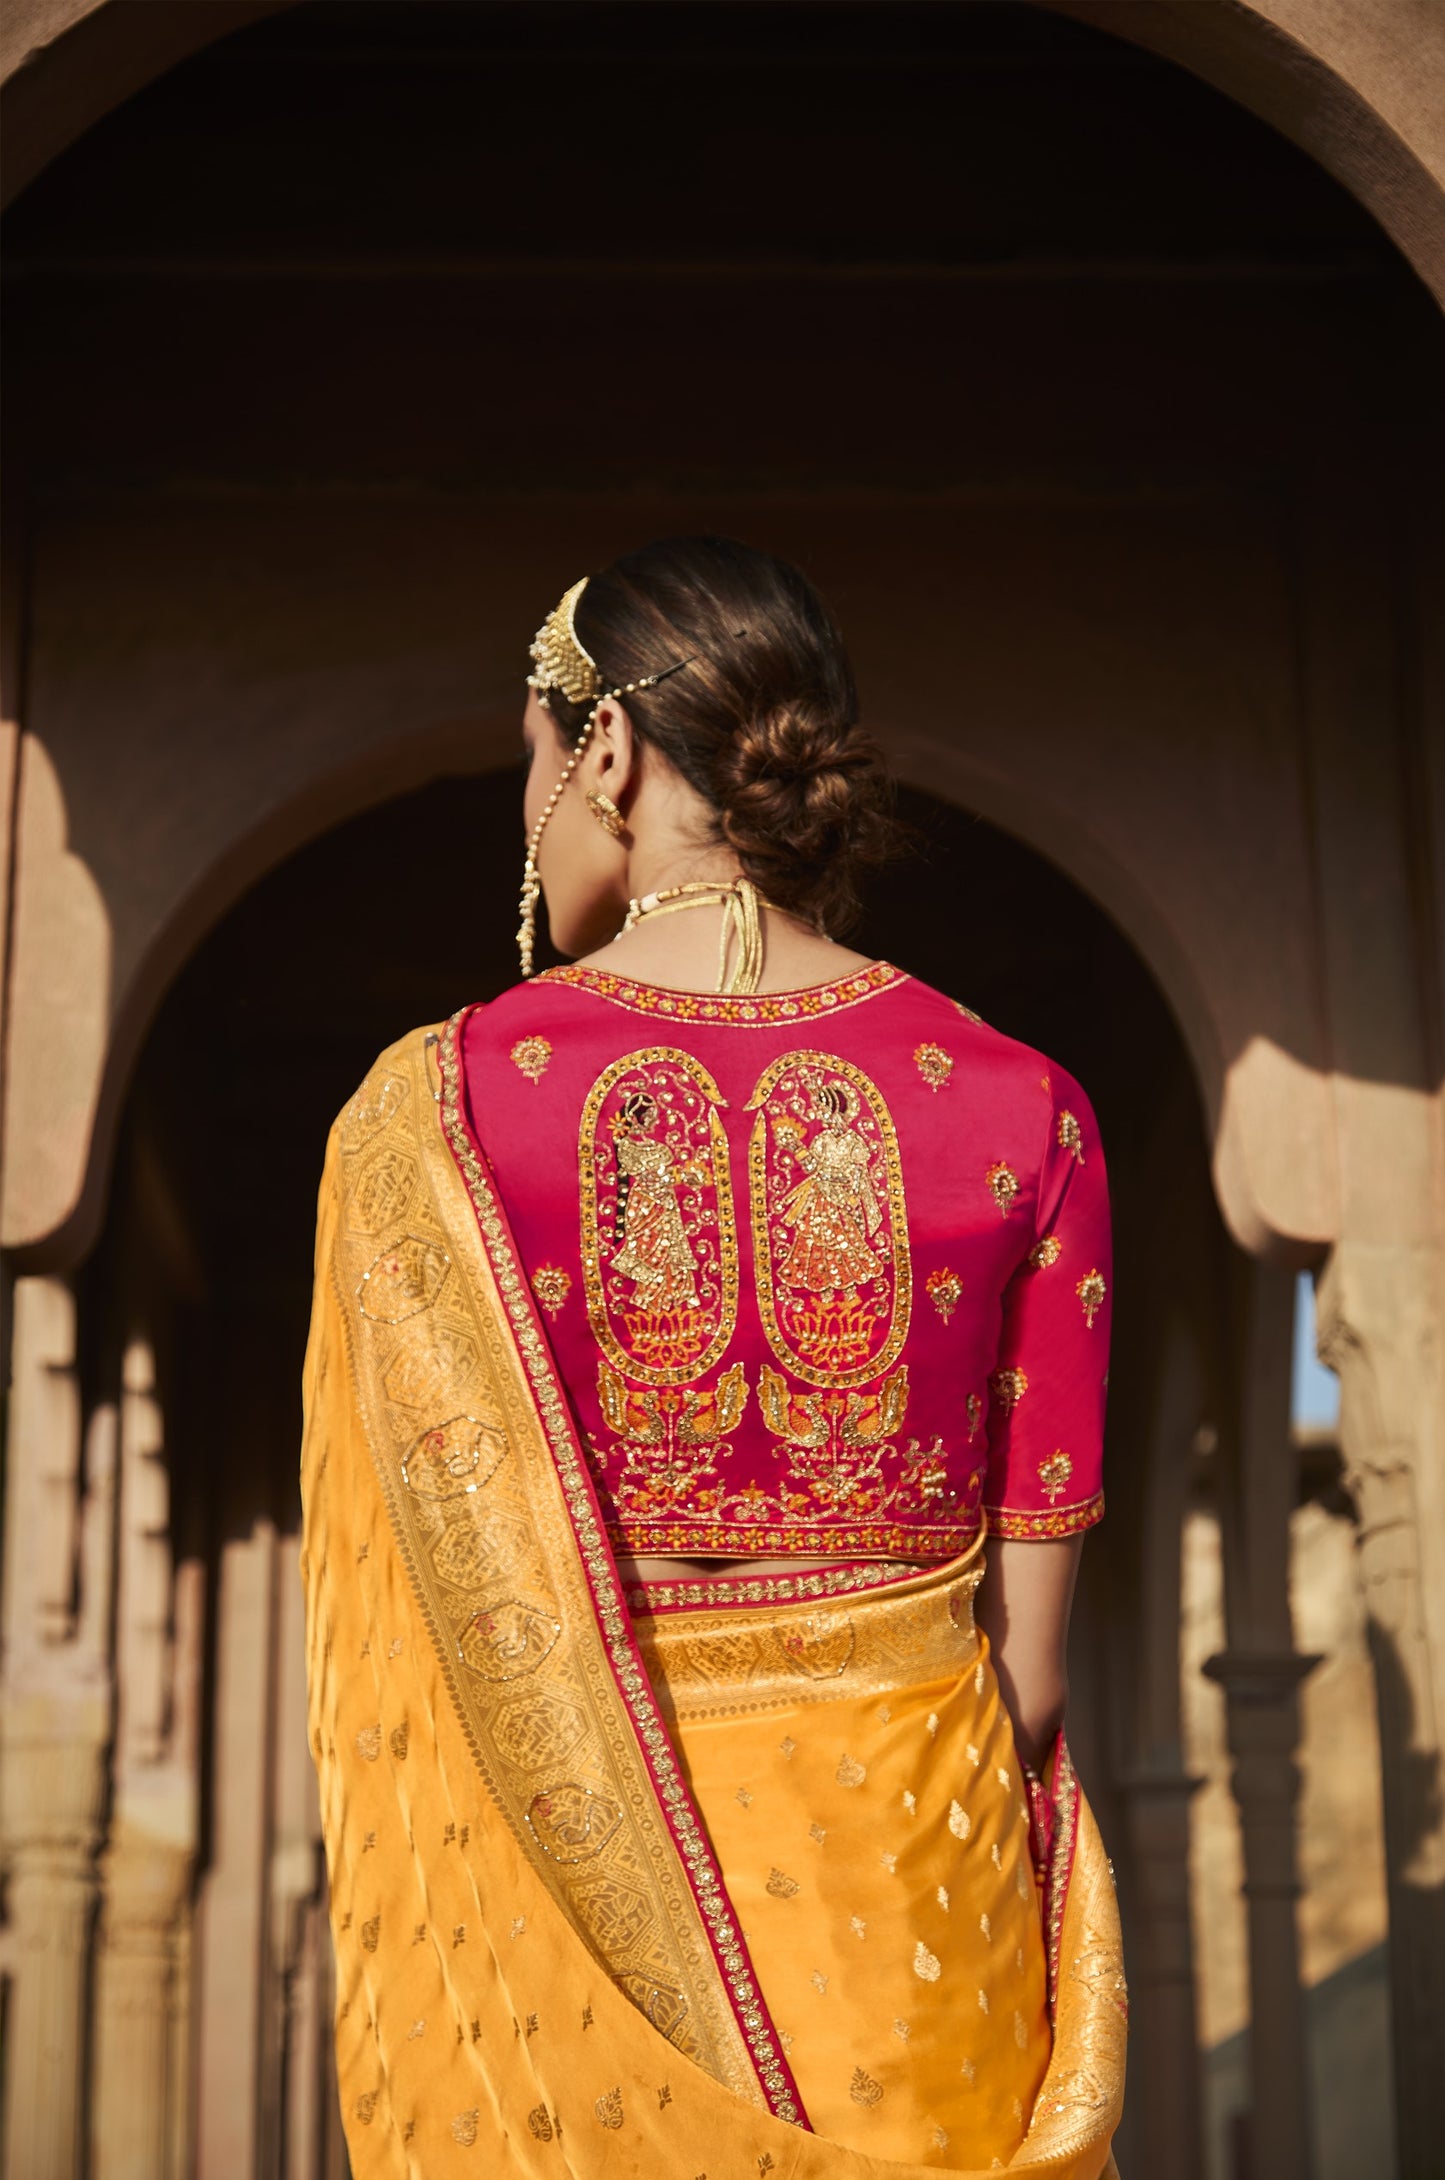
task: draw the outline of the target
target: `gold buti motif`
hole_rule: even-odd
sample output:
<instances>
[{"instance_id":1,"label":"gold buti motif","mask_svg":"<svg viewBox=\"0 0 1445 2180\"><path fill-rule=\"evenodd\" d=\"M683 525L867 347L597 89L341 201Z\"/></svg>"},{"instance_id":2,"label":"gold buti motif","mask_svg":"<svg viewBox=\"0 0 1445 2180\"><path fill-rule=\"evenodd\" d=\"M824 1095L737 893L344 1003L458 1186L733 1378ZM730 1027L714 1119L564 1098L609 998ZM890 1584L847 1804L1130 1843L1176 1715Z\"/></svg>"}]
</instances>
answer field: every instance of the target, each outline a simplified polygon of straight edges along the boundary
<instances>
[{"instance_id":1,"label":"gold buti motif","mask_svg":"<svg viewBox=\"0 0 1445 2180\"><path fill-rule=\"evenodd\" d=\"M1057 1236L1051 1234L1040 1239L1029 1251L1027 1260L1031 1267L1037 1270L1045 1269L1057 1262L1062 1253L1062 1243Z\"/></svg>"},{"instance_id":2,"label":"gold buti motif","mask_svg":"<svg viewBox=\"0 0 1445 2180\"><path fill-rule=\"evenodd\" d=\"M1010 1414L1019 1405L1028 1389L1029 1381L1026 1371L1016 1366L1006 1366L996 1369L990 1376L988 1382L990 1391L996 1403L1005 1414Z\"/></svg>"},{"instance_id":3,"label":"gold buti motif","mask_svg":"<svg viewBox=\"0 0 1445 2180\"><path fill-rule=\"evenodd\" d=\"M756 1115L749 1152L749 1184L758 1304L768 1342L780 1360L811 1386L838 1389L864 1383L892 1367L906 1340L911 1313L912 1279L902 1172L896 1129L880 1092L861 1068L820 1050L784 1054L765 1071L746 1104Z\"/></svg>"},{"instance_id":4,"label":"gold buti motif","mask_svg":"<svg viewBox=\"0 0 1445 2180\"><path fill-rule=\"evenodd\" d=\"M479 2108L471 2108L453 2117L450 2130L453 2138L459 2146L466 2148L474 2146L478 2138Z\"/></svg>"},{"instance_id":5,"label":"gold buti motif","mask_svg":"<svg viewBox=\"0 0 1445 2180\"><path fill-rule=\"evenodd\" d=\"M1073 1113L1066 1109L1059 1112L1057 1127L1057 1140L1060 1147L1064 1149L1081 1164L1085 1162L1081 1125Z\"/></svg>"},{"instance_id":6,"label":"gold buti motif","mask_svg":"<svg viewBox=\"0 0 1445 2180\"><path fill-rule=\"evenodd\" d=\"M399 1323L432 1307L440 1293L450 1269L450 1257L442 1247L410 1234L399 1239L374 1259L362 1276L356 1291L360 1314L373 1322L389 1325Z\"/></svg>"},{"instance_id":7,"label":"gold buti motif","mask_svg":"<svg viewBox=\"0 0 1445 2180\"><path fill-rule=\"evenodd\" d=\"M539 1303L555 1318L568 1299L572 1284L571 1276L562 1266L544 1265L537 1268L532 1278L532 1289Z\"/></svg>"},{"instance_id":8,"label":"gold buti motif","mask_svg":"<svg viewBox=\"0 0 1445 2180\"><path fill-rule=\"evenodd\" d=\"M1069 1455L1060 1449L1056 1449L1053 1454L1040 1464L1037 1471L1038 1477L1050 1502L1056 1502L1066 1487L1073 1473L1073 1464Z\"/></svg>"},{"instance_id":9,"label":"gold buti motif","mask_svg":"<svg viewBox=\"0 0 1445 2180\"><path fill-rule=\"evenodd\" d=\"M935 1092L949 1083L955 1064L954 1058L942 1047L933 1043L926 1042L916 1046L913 1057L923 1081Z\"/></svg>"},{"instance_id":10,"label":"gold buti motif","mask_svg":"<svg viewBox=\"0 0 1445 2180\"><path fill-rule=\"evenodd\" d=\"M996 1161L988 1167L985 1176L986 1182L1002 1215L1007 1216L1020 1192L1021 1186L1017 1175L1005 1161Z\"/></svg>"},{"instance_id":11,"label":"gold buti motif","mask_svg":"<svg viewBox=\"0 0 1445 2180\"><path fill-rule=\"evenodd\" d=\"M883 2085L859 2065L854 2069L849 2092L852 2101L867 2109L875 2108L884 2095Z\"/></svg>"},{"instance_id":12,"label":"gold buti motif","mask_svg":"<svg viewBox=\"0 0 1445 2180\"><path fill-rule=\"evenodd\" d=\"M982 1399L975 1393L971 1393L966 1397L965 1406L968 1440L972 1440L982 1419L983 1409Z\"/></svg>"},{"instance_id":13,"label":"gold buti motif","mask_svg":"<svg viewBox=\"0 0 1445 2180\"><path fill-rule=\"evenodd\" d=\"M963 1292L963 1283L958 1274L945 1266L930 1272L925 1282L925 1290L944 1322L949 1322Z\"/></svg>"},{"instance_id":14,"label":"gold buti motif","mask_svg":"<svg viewBox=\"0 0 1445 2180\"><path fill-rule=\"evenodd\" d=\"M801 1889L799 1882L774 1866L771 1870L764 1888L769 1896L779 1899L789 1899L795 1897Z\"/></svg>"},{"instance_id":15,"label":"gold buti motif","mask_svg":"<svg viewBox=\"0 0 1445 2180\"><path fill-rule=\"evenodd\" d=\"M912 1964L914 1973L923 1981L932 1982L939 1980L941 1973L941 1962L920 1940L915 1947Z\"/></svg>"},{"instance_id":16,"label":"gold buti motif","mask_svg":"<svg viewBox=\"0 0 1445 2180\"><path fill-rule=\"evenodd\" d=\"M599 1075L584 1104L579 1149L583 1267L589 1322L606 1359L622 1377L654 1387L690 1384L718 1363L735 1330L738 1292L738 1252L721 1095L708 1071L682 1050L654 1046L625 1055Z\"/></svg>"},{"instance_id":17,"label":"gold buti motif","mask_svg":"<svg viewBox=\"0 0 1445 2180\"><path fill-rule=\"evenodd\" d=\"M554 2135L554 2126L546 2104L540 2104L528 2111L527 2119L528 2129L535 2139L541 2142L550 2142Z\"/></svg>"},{"instance_id":18,"label":"gold buti motif","mask_svg":"<svg viewBox=\"0 0 1445 2180\"><path fill-rule=\"evenodd\" d=\"M1075 1291L1082 1305L1088 1329L1092 1330L1096 1316L1106 1297L1108 1285L1096 1266L1090 1270L1078 1283Z\"/></svg>"},{"instance_id":19,"label":"gold buti motif","mask_svg":"<svg viewBox=\"0 0 1445 2180\"><path fill-rule=\"evenodd\" d=\"M490 1479L505 1456L507 1448L505 1433L496 1425L471 1415L459 1415L432 1426L418 1438L402 1463L402 1475L408 1489L420 1499L444 1501L479 1491Z\"/></svg>"},{"instance_id":20,"label":"gold buti motif","mask_svg":"<svg viewBox=\"0 0 1445 2180\"><path fill-rule=\"evenodd\" d=\"M521 1073L534 1084L540 1082L553 1054L553 1046L544 1036L532 1035L520 1039L511 1046L510 1058Z\"/></svg>"},{"instance_id":21,"label":"gold buti motif","mask_svg":"<svg viewBox=\"0 0 1445 2180\"><path fill-rule=\"evenodd\" d=\"M866 1767L862 1763L845 1753L840 1760L835 1775L837 1783L844 1788L852 1789L862 1785L867 1777Z\"/></svg>"}]
</instances>

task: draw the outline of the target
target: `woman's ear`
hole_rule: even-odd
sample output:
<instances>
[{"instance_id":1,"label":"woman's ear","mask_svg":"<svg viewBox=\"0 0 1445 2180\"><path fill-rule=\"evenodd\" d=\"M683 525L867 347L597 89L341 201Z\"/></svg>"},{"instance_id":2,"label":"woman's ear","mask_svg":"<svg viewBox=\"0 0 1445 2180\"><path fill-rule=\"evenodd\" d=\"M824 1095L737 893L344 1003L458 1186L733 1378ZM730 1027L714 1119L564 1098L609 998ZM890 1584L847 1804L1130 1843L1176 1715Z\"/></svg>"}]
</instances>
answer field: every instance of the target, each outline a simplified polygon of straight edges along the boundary
<instances>
[{"instance_id":1,"label":"woman's ear","mask_svg":"<svg viewBox=\"0 0 1445 2180\"><path fill-rule=\"evenodd\" d=\"M588 755L593 773L592 784L602 789L619 806L630 782L635 776L639 753L631 721L623 705L617 699L607 698L598 707Z\"/></svg>"}]
</instances>

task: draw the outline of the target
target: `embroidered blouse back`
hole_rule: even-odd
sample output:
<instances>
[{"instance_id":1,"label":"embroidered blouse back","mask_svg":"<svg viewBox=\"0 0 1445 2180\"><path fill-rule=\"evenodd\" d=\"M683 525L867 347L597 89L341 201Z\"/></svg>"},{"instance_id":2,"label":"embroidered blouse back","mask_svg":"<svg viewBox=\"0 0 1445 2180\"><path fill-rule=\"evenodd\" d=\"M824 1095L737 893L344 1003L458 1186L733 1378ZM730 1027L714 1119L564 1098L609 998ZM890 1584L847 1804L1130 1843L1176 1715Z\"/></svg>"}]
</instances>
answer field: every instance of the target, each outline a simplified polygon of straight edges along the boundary
<instances>
[{"instance_id":1,"label":"embroidered blouse back","mask_svg":"<svg viewBox=\"0 0 1445 2180\"><path fill-rule=\"evenodd\" d=\"M1068 1536L1098 1520L1112 1282L1107 1182L1094 1116L1080 1085L1047 1059L885 963L839 984L736 999L669 991L578 967L551 972L472 1012L464 1036L465 1091L570 1396L613 1547L628 1556L947 1560L966 1548L981 1524L1005 1538Z\"/></svg>"}]
</instances>

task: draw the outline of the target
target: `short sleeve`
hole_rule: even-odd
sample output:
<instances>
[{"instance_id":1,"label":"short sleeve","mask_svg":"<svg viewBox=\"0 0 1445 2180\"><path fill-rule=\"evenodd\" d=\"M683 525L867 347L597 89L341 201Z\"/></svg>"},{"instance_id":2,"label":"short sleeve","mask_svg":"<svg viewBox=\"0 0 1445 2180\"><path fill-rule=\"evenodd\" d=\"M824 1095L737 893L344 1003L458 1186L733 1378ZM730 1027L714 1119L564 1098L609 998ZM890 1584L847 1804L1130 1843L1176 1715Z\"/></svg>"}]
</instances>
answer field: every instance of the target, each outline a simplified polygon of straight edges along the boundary
<instances>
[{"instance_id":1,"label":"short sleeve","mask_svg":"<svg viewBox=\"0 0 1445 2180\"><path fill-rule=\"evenodd\" d=\"M1051 1111L1036 1197L1034 1238L1005 1290L998 1359L989 1380L988 1453L984 1497L990 1533L1005 1538L1042 1540L1075 1534L1103 1517L1102 1456L1112 1302L1112 1252L1107 1177L1097 1125L1089 1101L1074 1080L1055 1066L1049 1072Z\"/></svg>"}]
</instances>

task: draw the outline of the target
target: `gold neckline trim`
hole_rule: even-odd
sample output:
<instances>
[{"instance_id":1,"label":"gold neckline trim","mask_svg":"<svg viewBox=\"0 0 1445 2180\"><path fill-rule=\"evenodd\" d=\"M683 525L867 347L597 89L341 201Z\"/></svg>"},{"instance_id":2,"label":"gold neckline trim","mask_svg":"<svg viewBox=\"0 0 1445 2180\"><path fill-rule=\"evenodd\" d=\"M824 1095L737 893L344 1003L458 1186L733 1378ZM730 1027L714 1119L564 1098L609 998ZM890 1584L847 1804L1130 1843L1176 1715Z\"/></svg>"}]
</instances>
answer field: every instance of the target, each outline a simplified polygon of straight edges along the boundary
<instances>
[{"instance_id":1,"label":"gold neckline trim","mask_svg":"<svg viewBox=\"0 0 1445 2180\"><path fill-rule=\"evenodd\" d=\"M879 960L846 977L822 984L781 991L745 995L698 992L645 983L610 971L573 964L550 969L534 980L535 984L560 984L583 990L639 1013L669 1018L754 1026L796 1022L851 1006L907 981L906 973Z\"/></svg>"}]
</instances>

